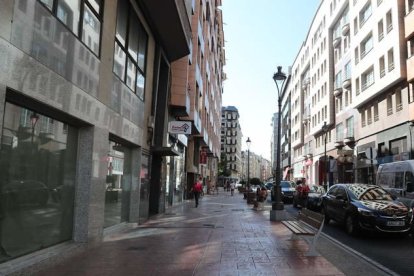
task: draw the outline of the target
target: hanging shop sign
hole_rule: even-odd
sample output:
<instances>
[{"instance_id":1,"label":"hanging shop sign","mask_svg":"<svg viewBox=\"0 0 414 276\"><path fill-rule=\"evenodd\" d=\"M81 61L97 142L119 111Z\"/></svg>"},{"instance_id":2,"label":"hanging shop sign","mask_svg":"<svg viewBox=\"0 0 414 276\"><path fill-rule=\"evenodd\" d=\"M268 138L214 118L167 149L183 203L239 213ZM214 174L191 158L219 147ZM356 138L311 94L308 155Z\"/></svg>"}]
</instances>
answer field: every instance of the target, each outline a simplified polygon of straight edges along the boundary
<instances>
[{"instance_id":1,"label":"hanging shop sign","mask_svg":"<svg viewBox=\"0 0 414 276\"><path fill-rule=\"evenodd\" d=\"M190 121L170 121L168 125L168 130L170 134L191 134L192 124Z\"/></svg>"}]
</instances>

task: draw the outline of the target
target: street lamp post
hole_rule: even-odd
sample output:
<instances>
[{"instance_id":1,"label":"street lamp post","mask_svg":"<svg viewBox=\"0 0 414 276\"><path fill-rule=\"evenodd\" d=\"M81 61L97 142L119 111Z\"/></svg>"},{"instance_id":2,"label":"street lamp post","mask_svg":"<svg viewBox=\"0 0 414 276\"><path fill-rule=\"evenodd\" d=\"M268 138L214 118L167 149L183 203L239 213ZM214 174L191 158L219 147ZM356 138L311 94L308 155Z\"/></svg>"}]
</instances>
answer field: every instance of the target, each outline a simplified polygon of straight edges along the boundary
<instances>
[{"instance_id":1,"label":"street lamp post","mask_svg":"<svg viewBox=\"0 0 414 276\"><path fill-rule=\"evenodd\" d=\"M250 189L250 163L249 165L250 161L250 149L251 141L249 137L248 138L246 141L247 147L247 154L248 152L247 159L247 184L246 188L247 186L247 190L246 192L248 193Z\"/></svg>"},{"instance_id":2,"label":"street lamp post","mask_svg":"<svg viewBox=\"0 0 414 276\"><path fill-rule=\"evenodd\" d=\"M325 166L324 171L325 169L324 176L324 188L326 192L328 187L329 189L327 182L328 167L327 152L327 135L328 127L326 121L325 121L322 127L322 131L324 134L324 158Z\"/></svg>"},{"instance_id":3,"label":"street lamp post","mask_svg":"<svg viewBox=\"0 0 414 276\"><path fill-rule=\"evenodd\" d=\"M282 199L280 183L281 179L280 174L280 163L281 131L281 115L282 95L285 83L287 76L281 71L283 67L279 66L277 67L278 71L273 75L273 79L276 85L277 90L278 102L278 114L277 137L276 160L276 164L275 179L273 187L274 199L272 203L272 210L270 214L270 220L276 221L277 220L282 220L286 218L284 211L284 205Z\"/></svg>"}]
</instances>

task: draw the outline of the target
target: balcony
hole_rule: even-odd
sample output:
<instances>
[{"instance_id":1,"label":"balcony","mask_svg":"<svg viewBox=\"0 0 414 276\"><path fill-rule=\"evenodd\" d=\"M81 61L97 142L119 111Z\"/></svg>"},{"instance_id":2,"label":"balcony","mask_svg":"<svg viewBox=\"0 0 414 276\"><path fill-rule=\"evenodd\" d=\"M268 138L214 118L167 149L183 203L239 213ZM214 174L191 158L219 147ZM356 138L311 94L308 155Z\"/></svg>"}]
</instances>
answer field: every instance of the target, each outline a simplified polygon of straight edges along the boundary
<instances>
[{"instance_id":1,"label":"balcony","mask_svg":"<svg viewBox=\"0 0 414 276\"><path fill-rule=\"evenodd\" d=\"M351 84L351 80L349 78L345 80L344 80L342 84L342 86L343 88L348 90L350 88Z\"/></svg>"},{"instance_id":2,"label":"balcony","mask_svg":"<svg viewBox=\"0 0 414 276\"><path fill-rule=\"evenodd\" d=\"M336 141L334 145L336 147L334 148L341 149L345 146L343 142L344 141Z\"/></svg>"},{"instance_id":3,"label":"balcony","mask_svg":"<svg viewBox=\"0 0 414 276\"><path fill-rule=\"evenodd\" d=\"M414 35L414 7L411 7L411 8L410 12L406 15L404 19L405 33L405 38L407 39L413 35Z\"/></svg>"},{"instance_id":4,"label":"balcony","mask_svg":"<svg viewBox=\"0 0 414 276\"><path fill-rule=\"evenodd\" d=\"M336 48L340 45L341 39L341 37L338 37L334 39L333 42L333 47Z\"/></svg>"},{"instance_id":5,"label":"balcony","mask_svg":"<svg viewBox=\"0 0 414 276\"><path fill-rule=\"evenodd\" d=\"M342 28L342 35L345 36L349 33L350 28L350 24L348 23L347 23L343 25Z\"/></svg>"},{"instance_id":6,"label":"balcony","mask_svg":"<svg viewBox=\"0 0 414 276\"><path fill-rule=\"evenodd\" d=\"M341 96L343 91L342 87L337 87L333 92L333 93L335 97L339 97Z\"/></svg>"},{"instance_id":7,"label":"balcony","mask_svg":"<svg viewBox=\"0 0 414 276\"><path fill-rule=\"evenodd\" d=\"M355 142L356 144L354 137L352 136L353 137L348 137L344 139L344 144L351 148L354 148L355 146Z\"/></svg>"}]
</instances>

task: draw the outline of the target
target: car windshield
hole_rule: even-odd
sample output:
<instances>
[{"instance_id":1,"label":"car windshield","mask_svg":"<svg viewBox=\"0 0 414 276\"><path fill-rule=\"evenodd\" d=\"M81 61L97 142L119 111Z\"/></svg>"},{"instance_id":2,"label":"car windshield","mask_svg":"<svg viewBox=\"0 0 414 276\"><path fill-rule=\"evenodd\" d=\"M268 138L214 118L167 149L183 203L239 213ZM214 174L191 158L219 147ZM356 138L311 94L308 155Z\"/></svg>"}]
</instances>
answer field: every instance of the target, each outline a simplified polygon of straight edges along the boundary
<instances>
[{"instance_id":1,"label":"car windshield","mask_svg":"<svg viewBox=\"0 0 414 276\"><path fill-rule=\"evenodd\" d=\"M321 186L314 185L310 187L310 191L314 193L324 193L324 190L322 186Z\"/></svg>"},{"instance_id":2,"label":"car windshield","mask_svg":"<svg viewBox=\"0 0 414 276\"><path fill-rule=\"evenodd\" d=\"M350 187L349 185L349 190L355 195L357 199L362 200L393 200L392 196L385 190L377 186L369 185L351 185Z\"/></svg>"},{"instance_id":3,"label":"car windshield","mask_svg":"<svg viewBox=\"0 0 414 276\"><path fill-rule=\"evenodd\" d=\"M283 188L288 188L292 187L291 183L286 181L281 181L280 187L281 186Z\"/></svg>"}]
</instances>

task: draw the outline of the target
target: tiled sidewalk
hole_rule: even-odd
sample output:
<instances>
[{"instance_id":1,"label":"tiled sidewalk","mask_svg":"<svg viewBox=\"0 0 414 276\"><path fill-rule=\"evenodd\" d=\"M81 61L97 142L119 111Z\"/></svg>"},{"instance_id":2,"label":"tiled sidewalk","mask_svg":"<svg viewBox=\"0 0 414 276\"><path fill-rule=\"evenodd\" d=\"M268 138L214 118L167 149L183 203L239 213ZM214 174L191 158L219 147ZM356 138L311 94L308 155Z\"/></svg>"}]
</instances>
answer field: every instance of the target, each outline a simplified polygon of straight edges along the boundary
<instances>
[{"instance_id":1,"label":"tiled sidewalk","mask_svg":"<svg viewBox=\"0 0 414 276\"><path fill-rule=\"evenodd\" d=\"M279 222L270 222L269 217L270 206L266 206L264 211L252 211L252 205L247 205L241 194L237 193L233 196L221 190L219 195L207 195L201 200L198 209L194 207L194 202L187 202L169 211L165 214L152 219L145 224L107 236L104 243L77 256L66 260L61 264L40 273L38 275L195 275L329 275L345 275L323 257L309 257L303 256L309 246L302 240L290 241L290 231Z\"/></svg>"}]
</instances>

